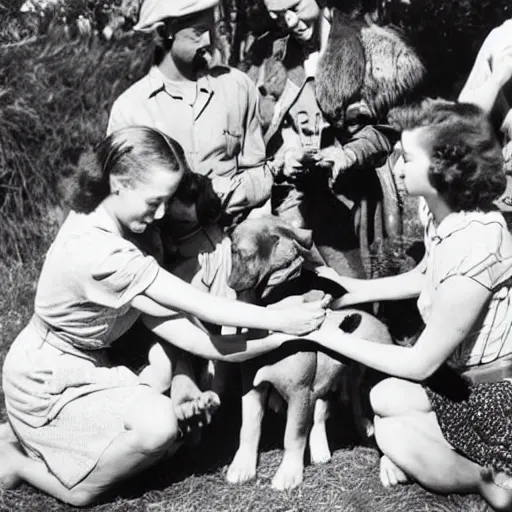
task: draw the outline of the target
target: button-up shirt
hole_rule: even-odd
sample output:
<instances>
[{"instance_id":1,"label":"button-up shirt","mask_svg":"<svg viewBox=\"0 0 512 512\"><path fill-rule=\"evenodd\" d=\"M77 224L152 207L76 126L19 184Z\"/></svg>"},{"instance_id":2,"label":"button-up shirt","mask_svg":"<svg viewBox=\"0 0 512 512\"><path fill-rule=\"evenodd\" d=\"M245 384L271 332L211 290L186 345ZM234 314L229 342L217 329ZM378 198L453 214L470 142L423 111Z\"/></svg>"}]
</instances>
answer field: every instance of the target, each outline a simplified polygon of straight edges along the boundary
<instances>
[{"instance_id":1,"label":"button-up shirt","mask_svg":"<svg viewBox=\"0 0 512 512\"><path fill-rule=\"evenodd\" d=\"M107 128L108 133L130 125L142 125L156 128L176 140L184 149L189 165L193 171L211 177L214 189L223 199L230 191L234 191L228 203L227 212L233 214L261 205L269 198L273 180L271 172L265 165L265 149L257 112L257 92L249 77L237 69L219 67L197 80L195 101L191 104L184 98L183 89L167 79L157 67L153 66L148 74L129 88L114 103Z\"/></svg>"},{"instance_id":2,"label":"button-up shirt","mask_svg":"<svg viewBox=\"0 0 512 512\"><path fill-rule=\"evenodd\" d=\"M425 284L418 300L418 307L423 319L427 324L436 291L443 282L453 276L462 276L479 283L492 293L487 309L478 320L470 334L455 350L448 360L448 364L459 370L491 362L499 358L512 354L512 237L501 214L496 211L486 212L476 211L451 213L437 226L424 201L421 206L422 220L426 222L425 235L426 254L421 264L426 276Z\"/></svg>"}]
</instances>

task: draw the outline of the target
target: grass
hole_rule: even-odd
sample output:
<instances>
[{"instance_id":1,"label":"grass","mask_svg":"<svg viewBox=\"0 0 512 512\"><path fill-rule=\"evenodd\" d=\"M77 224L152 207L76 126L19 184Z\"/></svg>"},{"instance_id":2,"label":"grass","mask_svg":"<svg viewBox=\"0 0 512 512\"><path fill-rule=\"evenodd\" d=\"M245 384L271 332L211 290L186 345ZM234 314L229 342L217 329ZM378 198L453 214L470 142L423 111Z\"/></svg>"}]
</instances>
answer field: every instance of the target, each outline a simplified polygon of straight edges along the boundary
<instances>
[{"instance_id":1,"label":"grass","mask_svg":"<svg viewBox=\"0 0 512 512\"><path fill-rule=\"evenodd\" d=\"M58 198L55 193L59 180L75 163L80 152L96 143L105 131L110 106L121 91L143 74L149 64L147 39L128 37L106 43L93 38L71 38L59 28L31 19L32 26L15 19L0 26L0 174L0 288L0 365L10 344L32 315L35 287L44 254L60 220ZM280 461L284 426L282 418L269 413L265 421L258 478L251 484L230 487L224 480L225 471L237 448L240 407L238 403L225 404L204 436L201 446L184 448L173 458L123 484L108 501L90 509L96 511L180 511L244 512L253 511L302 512L310 511L407 512L447 511L485 512L489 508L476 496L435 496L414 485L388 490L383 489L378 478L378 455L375 449L358 446L347 411L341 408L329 424L330 438L334 452L332 462L323 466L306 466L304 484L292 493L281 493L271 490L270 481ZM0 511L67 511L71 508L23 484L17 491L0 492ZM417 315L411 302L404 302L383 312L394 327L395 336L406 339L417 325ZM393 244L387 244L378 262L382 273L409 267L413 261ZM409 205L404 243L409 248L421 238L413 206ZM0 15L4 22L6 9L14 9L19 0L0 1ZM410 11L410 18L425 17L425 8ZM423 3L435 10L433 0L417 0L416 7ZM5 420L5 409L0 405L0 420ZM483 39L484 31L479 28L479 37ZM459 0L469 4L476 0ZM4 403L0 388L0 404Z\"/></svg>"},{"instance_id":2,"label":"grass","mask_svg":"<svg viewBox=\"0 0 512 512\"><path fill-rule=\"evenodd\" d=\"M272 489L271 480L280 462L284 429L284 417L268 412L264 422L258 475L256 481L240 486L232 486L225 482L226 470L237 449L240 420L240 404L232 400L223 406L205 432L199 447L185 446L172 458L122 484L102 503L90 509L95 512L200 512L331 512L486 512L490 510L478 496L437 496L414 484L387 490L380 484L378 472L379 455L375 448L360 446L349 413L342 405L328 422L329 436L333 457L329 464L318 466L306 465L303 485L294 491L282 493ZM21 264L0 268L0 277L4 293L0 298L0 363L9 345L31 316L35 284L42 260L36 257L31 264ZM25 484L13 491L0 491L0 511L63 512L73 509ZM408 248L418 241L420 230L415 215L415 203L408 202L404 243ZM411 267L412 260L390 247L386 253L392 268L400 261L401 268ZM405 316L412 314L411 303L403 302L391 315L395 324L404 324ZM0 419L6 419L3 406L0 410ZM3 404L3 397L0 390L0 399Z\"/></svg>"}]
</instances>

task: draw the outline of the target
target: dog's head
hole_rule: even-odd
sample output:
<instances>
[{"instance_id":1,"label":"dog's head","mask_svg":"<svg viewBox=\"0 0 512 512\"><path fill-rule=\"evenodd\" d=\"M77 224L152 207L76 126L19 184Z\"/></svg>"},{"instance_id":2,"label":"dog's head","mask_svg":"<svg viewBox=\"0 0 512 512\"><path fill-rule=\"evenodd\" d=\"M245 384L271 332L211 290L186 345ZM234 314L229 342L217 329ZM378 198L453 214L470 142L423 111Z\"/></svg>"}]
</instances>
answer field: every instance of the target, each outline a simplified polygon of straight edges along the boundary
<instances>
[{"instance_id":1,"label":"dog's head","mask_svg":"<svg viewBox=\"0 0 512 512\"><path fill-rule=\"evenodd\" d=\"M311 231L290 226L280 219L273 216L265 216L259 218L246 220L233 229L230 235L231 243L232 267L228 282L229 287L238 292L257 289L260 285L275 284L280 283L300 272L303 263L312 245L312 236Z\"/></svg>"}]
</instances>

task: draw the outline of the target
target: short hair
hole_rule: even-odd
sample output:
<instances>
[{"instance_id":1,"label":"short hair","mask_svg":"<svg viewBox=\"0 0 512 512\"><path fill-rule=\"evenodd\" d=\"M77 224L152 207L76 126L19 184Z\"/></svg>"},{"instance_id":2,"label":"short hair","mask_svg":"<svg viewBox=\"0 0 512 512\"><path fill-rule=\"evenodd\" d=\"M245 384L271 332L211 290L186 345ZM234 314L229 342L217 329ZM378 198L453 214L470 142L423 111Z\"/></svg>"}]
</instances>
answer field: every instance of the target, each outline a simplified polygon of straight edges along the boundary
<instances>
[{"instance_id":1,"label":"short hair","mask_svg":"<svg viewBox=\"0 0 512 512\"><path fill-rule=\"evenodd\" d=\"M151 167L157 165L168 168L170 172L186 171L188 168L182 147L173 139L155 129L142 126L131 126L114 132L102 140L95 149L87 151L81 155L77 166L72 174L66 178L63 187L66 201L73 210L83 213L90 213L111 193L110 186L110 176L117 176L127 184L132 184L137 181L143 181Z\"/></svg>"},{"instance_id":2,"label":"short hair","mask_svg":"<svg viewBox=\"0 0 512 512\"><path fill-rule=\"evenodd\" d=\"M502 153L498 139L489 119L482 109L472 104L455 102L429 98L417 105L393 109L388 116L389 123L399 131L418 129L425 129L425 146L429 153L431 164L429 171L429 179L432 185L445 200L453 211L489 210L493 208L493 203L506 189L506 178Z\"/></svg>"}]
</instances>

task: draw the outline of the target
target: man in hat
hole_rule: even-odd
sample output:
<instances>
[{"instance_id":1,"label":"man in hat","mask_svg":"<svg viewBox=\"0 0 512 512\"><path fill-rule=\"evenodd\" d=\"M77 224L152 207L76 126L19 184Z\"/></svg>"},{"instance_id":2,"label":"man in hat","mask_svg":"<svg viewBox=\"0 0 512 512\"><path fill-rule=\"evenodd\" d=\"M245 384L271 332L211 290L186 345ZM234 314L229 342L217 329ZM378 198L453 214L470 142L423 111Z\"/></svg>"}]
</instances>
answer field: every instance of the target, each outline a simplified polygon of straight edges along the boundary
<instances>
[{"instance_id":1,"label":"man in hat","mask_svg":"<svg viewBox=\"0 0 512 512\"><path fill-rule=\"evenodd\" d=\"M272 172L265 163L265 149L257 112L257 92L251 80L239 70L221 66L211 66L215 51L213 42L214 16L213 9L219 0L143 0L135 31L154 32L156 45L154 64L147 75L134 84L115 101L110 114L108 133L129 125L146 125L160 130L180 143L183 148L192 171L210 178L213 189L221 201L223 210L221 222L225 225L245 216L253 209L262 205L269 199L273 180ZM202 227L196 216L196 205L181 205L175 209L169 227L174 241L167 248L172 254L169 259L173 262L172 270L182 277L189 277L197 270L196 257L198 253L212 251L222 232L217 223Z\"/></svg>"}]
</instances>

